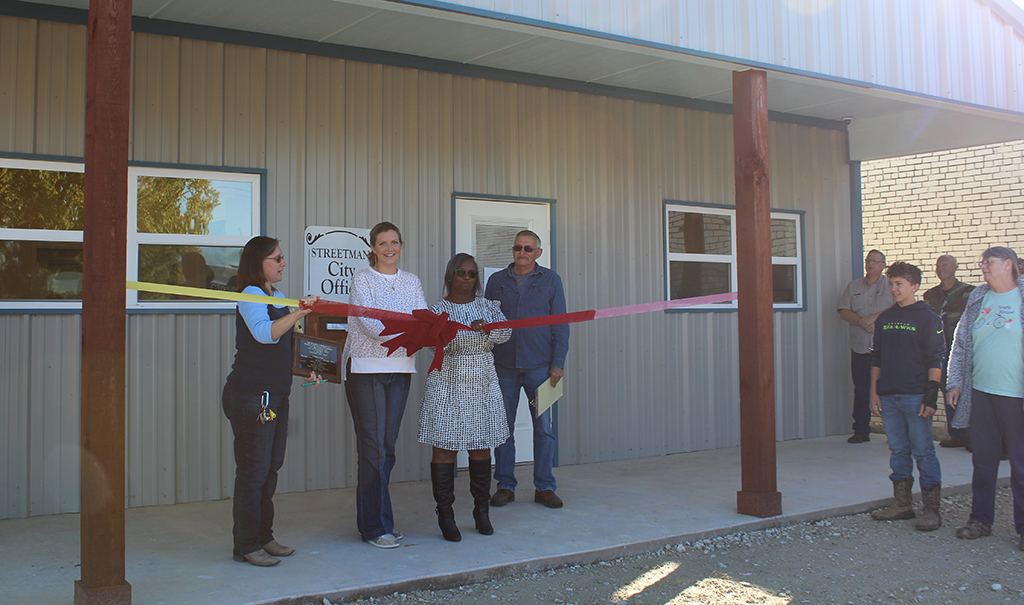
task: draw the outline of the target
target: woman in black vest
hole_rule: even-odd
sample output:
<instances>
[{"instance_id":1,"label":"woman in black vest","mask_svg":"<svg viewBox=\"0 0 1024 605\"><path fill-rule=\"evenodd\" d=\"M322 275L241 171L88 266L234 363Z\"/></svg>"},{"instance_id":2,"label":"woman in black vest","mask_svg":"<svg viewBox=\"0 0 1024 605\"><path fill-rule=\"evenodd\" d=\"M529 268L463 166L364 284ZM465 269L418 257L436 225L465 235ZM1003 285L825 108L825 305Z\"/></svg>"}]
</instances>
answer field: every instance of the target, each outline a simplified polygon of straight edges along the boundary
<instances>
[{"instance_id":1,"label":"woman in black vest","mask_svg":"<svg viewBox=\"0 0 1024 605\"><path fill-rule=\"evenodd\" d=\"M235 359L222 394L222 405L233 431L236 468L233 508L233 560L263 567L279 564L279 557L293 554L296 549L279 544L273 537L274 506L272 500L285 454L291 384L292 329L296 322L311 311L305 308L290 312L286 306L239 301L236 312L236 350ZM286 264L278 240L258 235L246 244L240 258L237 281L239 292L285 298L273 285L281 281ZM310 295L303 301L311 305L318 299ZM310 380L320 381L319 375L311 374Z\"/></svg>"}]
</instances>

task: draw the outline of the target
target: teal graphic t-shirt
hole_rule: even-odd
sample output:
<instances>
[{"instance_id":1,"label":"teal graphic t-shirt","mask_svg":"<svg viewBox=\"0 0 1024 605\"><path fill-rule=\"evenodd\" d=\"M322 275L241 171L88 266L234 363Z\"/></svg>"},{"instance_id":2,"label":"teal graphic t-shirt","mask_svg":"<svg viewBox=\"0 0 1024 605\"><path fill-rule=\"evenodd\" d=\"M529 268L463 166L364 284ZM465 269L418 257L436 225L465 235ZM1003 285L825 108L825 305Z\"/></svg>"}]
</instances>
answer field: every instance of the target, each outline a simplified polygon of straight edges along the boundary
<instances>
[{"instance_id":1,"label":"teal graphic t-shirt","mask_svg":"<svg viewBox=\"0 0 1024 605\"><path fill-rule=\"evenodd\" d=\"M1019 398L1024 397L1024 358L1022 354L1021 310L1022 298L1018 288L1005 293L986 292L982 300L981 309L973 327L973 388L990 394Z\"/></svg>"}]
</instances>

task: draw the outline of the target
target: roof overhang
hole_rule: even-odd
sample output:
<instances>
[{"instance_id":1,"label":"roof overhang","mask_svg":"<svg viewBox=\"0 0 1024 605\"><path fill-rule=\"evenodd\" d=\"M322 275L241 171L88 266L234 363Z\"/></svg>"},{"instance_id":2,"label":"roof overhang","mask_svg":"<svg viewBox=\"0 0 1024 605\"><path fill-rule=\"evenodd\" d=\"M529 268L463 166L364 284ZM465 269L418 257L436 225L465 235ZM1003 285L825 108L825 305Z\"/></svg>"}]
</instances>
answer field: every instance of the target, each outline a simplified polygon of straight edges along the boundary
<instances>
[{"instance_id":1,"label":"roof overhang","mask_svg":"<svg viewBox=\"0 0 1024 605\"><path fill-rule=\"evenodd\" d=\"M437 2L381 0L133 0L134 30L263 46L523 82L643 99L716 111L731 112L733 71L755 68L768 72L768 100L772 118L848 129L850 160L865 160L1024 139L1024 114L968 104L824 75L669 46ZM82 20L89 0L56 0L27 3L0 0L0 12L61 20Z\"/></svg>"}]
</instances>

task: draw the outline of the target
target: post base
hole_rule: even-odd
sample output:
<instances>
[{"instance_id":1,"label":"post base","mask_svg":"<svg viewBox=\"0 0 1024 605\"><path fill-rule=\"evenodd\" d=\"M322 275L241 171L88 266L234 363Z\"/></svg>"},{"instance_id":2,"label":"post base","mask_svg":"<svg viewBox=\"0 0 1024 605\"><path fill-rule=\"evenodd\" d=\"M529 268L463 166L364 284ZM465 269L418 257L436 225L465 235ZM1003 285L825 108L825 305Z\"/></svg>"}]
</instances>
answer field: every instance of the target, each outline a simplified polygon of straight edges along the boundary
<instances>
[{"instance_id":1,"label":"post base","mask_svg":"<svg viewBox=\"0 0 1024 605\"><path fill-rule=\"evenodd\" d=\"M780 515L782 514L781 497L781 492L750 492L741 490L737 492L737 513L763 518Z\"/></svg>"},{"instance_id":2,"label":"post base","mask_svg":"<svg viewBox=\"0 0 1024 605\"><path fill-rule=\"evenodd\" d=\"M75 580L74 605L131 605L131 585L127 582L123 584L119 585L90 588L85 585L82 580Z\"/></svg>"}]
</instances>

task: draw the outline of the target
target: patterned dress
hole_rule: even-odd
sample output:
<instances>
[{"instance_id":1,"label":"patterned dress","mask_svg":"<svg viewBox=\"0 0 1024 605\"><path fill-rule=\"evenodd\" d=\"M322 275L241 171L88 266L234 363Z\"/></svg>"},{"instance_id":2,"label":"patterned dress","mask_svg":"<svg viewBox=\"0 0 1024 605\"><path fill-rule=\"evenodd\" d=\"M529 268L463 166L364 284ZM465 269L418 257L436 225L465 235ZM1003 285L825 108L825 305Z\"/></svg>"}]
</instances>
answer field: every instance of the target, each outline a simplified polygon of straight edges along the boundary
<instances>
[{"instance_id":1,"label":"patterned dress","mask_svg":"<svg viewBox=\"0 0 1024 605\"><path fill-rule=\"evenodd\" d=\"M418 437L419 442L450 451L494 448L506 441L509 433L502 396L499 387L491 350L495 345L507 341L511 335L511 329L499 329L489 333L461 330L445 348L442 369L428 373L421 410ZM490 322L506 320L500 309L500 303L479 297L470 303L456 304L443 299L430 308L437 314L447 312L451 320L468 325L478 318Z\"/></svg>"}]
</instances>

